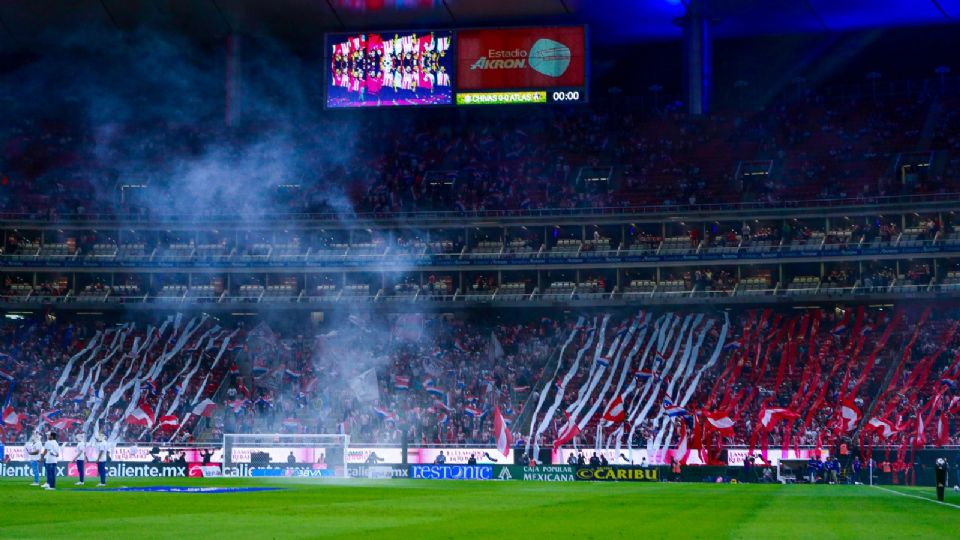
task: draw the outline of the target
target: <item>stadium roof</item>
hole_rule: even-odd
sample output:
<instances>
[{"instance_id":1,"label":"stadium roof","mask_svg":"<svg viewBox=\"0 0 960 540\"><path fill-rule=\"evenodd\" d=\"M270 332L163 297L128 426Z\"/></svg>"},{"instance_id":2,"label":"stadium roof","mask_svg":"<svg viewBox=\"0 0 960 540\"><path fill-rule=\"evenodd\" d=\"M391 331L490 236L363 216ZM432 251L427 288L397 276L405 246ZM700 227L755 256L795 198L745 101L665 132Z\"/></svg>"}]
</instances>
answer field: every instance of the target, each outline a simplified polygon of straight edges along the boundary
<instances>
[{"instance_id":1,"label":"stadium roof","mask_svg":"<svg viewBox=\"0 0 960 540\"><path fill-rule=\"evenodd\" d=\"M198 39L216 39L232 31L271 34L297 45L319 43L322 32L344 29L422 27L430 26L509 25L550 22L587 23L592 27L594 43L606 44L671 39L681 35L673 20L683 15L685 0L163 0L32 0L0 3L0 48L35 47L55 38L67 27L114 27L126 31L146 25L170 28ZM719 37L764 35L953 23L960 21L960 0L708 0L716 19L715 34Z\"/></svg>"}]
</instances>

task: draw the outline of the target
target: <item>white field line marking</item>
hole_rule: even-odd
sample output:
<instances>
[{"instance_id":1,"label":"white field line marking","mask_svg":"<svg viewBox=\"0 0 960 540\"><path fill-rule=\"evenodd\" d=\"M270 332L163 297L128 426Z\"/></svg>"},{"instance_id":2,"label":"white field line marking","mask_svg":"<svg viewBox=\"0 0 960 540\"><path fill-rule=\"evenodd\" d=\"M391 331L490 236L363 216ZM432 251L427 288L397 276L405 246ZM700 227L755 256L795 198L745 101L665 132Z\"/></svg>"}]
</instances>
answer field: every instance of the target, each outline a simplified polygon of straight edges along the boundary
<instances>
[{"instance_id":1,"label":"white field line marking","mask_svg":"<svg viewBox=\"0 0 960 540\"><path fill-rule=\"evenodd\" d=\"M942 502L937 500L915 495L905 493L875 485L872 487L894 494L926 501L929 502L950 507L957 509L960 509L960 505L950 503Z\"/></svg>"}]
</instances>

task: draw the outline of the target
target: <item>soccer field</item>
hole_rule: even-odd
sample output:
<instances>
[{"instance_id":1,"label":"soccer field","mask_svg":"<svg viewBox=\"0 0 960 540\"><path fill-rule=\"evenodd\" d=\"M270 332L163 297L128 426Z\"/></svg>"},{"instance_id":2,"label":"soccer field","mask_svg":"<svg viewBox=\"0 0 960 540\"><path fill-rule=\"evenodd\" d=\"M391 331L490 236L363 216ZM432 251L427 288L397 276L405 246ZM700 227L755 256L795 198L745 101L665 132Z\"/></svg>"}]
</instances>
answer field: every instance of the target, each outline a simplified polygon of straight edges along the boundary
<instances>
[{"instance_id":1,"label":"soccer field","mask_svg":"<svg viewBox=\"0 0 960 540\"><path fill-rule=\"evenodd\" d=\"M3 502L0 538L124 538L311 538L334 537L365 538L678 538L957 538L960 534L960 507L943 505L866 486L816 486L677 484L490 482L385 480L272 481L225 479L112 480L111 488L173 486L206 487L271 487L279 490L230 493L192 493L101 491L64 485L55 492L44 492L22 479L0 479L0 496ZM896 491L932 499L933 489L896 487ZM945 502L960 506L960 495L949 491Z\"/></svg>"}]
</instances>

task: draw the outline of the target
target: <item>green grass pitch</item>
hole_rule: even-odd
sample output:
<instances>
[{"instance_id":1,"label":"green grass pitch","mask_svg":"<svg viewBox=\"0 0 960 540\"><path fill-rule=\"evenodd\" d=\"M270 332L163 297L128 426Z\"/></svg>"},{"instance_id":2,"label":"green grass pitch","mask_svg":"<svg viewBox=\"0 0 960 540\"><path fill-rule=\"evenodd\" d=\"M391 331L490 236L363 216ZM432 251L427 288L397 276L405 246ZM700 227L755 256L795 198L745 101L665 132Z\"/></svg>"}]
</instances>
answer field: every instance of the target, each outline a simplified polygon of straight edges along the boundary
<instances>
[{"instance_id":1,"label":"green grass pitch","mask_svg":"<svg viewBox=\"0 0 960 540\"><path fill-rule=\"evenodd\" d=\"M147 538L263 539L276 538L444 538L549 539L574 538L740 538L759 539L782 538L960 538L960 509L864 486L816 486L671 484L422 481L206 479L111 480L111 486L283 487L281 491L215 494L97 492L93 487L75 488L67 478L55 493L28 486L28 479L0 479L0 539L29 539L90 538L116 540ZM934 489L897 487L892 489L933 500ZM960 506L960 494L948 491L946 502Z\"/></svg>"}]
</instances>

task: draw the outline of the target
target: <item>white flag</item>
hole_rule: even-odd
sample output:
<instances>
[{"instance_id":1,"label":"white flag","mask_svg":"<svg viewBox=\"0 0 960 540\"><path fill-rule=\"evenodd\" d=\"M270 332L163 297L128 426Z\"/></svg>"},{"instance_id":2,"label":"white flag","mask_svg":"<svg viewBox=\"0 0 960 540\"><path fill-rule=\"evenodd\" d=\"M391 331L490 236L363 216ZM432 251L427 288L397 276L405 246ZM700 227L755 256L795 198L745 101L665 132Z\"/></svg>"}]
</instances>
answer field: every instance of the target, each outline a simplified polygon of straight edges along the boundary
<instances>
[{"instance_id":1,"label":"white flag","mask_svg":"<svg viewBox=\"0 0 960 540\"><path fill-rule=\"evenodd\" d=\"M379 401L380 397L379 392L379 386L375 370L372 368L363 372L349 381L349 387L356 397L362 402L370 402Z\"/></svg>"}]
</instances>

